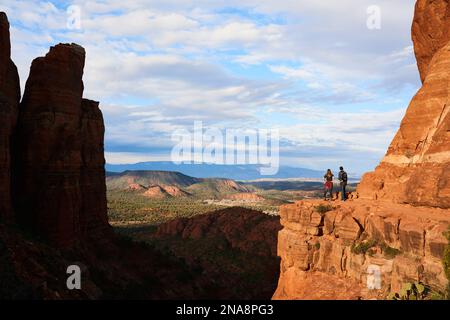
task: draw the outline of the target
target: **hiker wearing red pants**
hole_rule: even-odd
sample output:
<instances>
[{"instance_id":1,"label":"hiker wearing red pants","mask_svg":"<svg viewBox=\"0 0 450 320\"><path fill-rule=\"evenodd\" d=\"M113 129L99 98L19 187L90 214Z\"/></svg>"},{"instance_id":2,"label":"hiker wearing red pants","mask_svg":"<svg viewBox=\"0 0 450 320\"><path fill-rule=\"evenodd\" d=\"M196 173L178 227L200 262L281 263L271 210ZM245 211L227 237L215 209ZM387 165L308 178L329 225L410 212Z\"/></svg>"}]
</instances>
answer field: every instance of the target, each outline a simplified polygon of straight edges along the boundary
<instances>
[{"instance_id":1,"label":"hiker wearing red pants","mask_svg":"<svg viewBox=\"0 0 450 320\"><path fill-rule=\"evenodd\" d=\"M325 183L324 186L324 200L327 200L327 195L329 192L330 198L330 200L332 200L333 182L333 178L334 176L331 170L329 168L324 176Z\"/></svg>"}]
</instances>

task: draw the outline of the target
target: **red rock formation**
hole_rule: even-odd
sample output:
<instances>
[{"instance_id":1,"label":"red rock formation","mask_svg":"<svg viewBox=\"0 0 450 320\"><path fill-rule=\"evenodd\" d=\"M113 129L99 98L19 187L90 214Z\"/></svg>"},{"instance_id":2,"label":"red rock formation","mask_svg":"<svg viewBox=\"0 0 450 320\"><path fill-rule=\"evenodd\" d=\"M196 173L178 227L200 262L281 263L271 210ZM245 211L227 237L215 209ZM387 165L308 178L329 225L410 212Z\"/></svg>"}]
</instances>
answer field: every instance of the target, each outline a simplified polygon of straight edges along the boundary
<instances>
[{"instance_id":1,"label":"red rock formation","mask_svg":"<svg viewBox=\"0 0 450 320\"><path fill-rule=\"evenodd\" d=\"M416 4L414 18L412 28L412 37L414 44L415 53L422 81L424 83L432 59L435 54L450 41L450 9L449 0L419 0Z\"/></svg>"},{"instance_id":2,"label":"red rock formation","mask_svg":"<svg viewBox=\"0 0 450 320\"><path fill-rule=\"evenodd\" d=\"M261 255L265 256L269 255L276 256L276 236L278 231L281 228L278 217L266 215L258 211L236 207L216 211L211 213L197 216L189 219L185 218L175 219L159 226L156 234L158 237L171 236L179 236L185 239L187 238L196 239L221 238L232 248L236 248L242 251L257 255Z\"/></svg>"},{"instance_id":3,"label":"red rock formation","mask_svg":"<svg viewBox=\"0 0 450 320\"><path fill-rule=\"evenodd\" d=\"M448 242L443 233L450 223L450 217L446 209L420 207L415 209L410 206L383 202L356 200L357 201L341 202L330 211L323 213L318 213L318 207L327 203L320 201L302 201L295 204L282 206L280 211L281 223L284 228L279 232L278 243L278 254L281 258L281 275L274 299L300 299L385 298L389 291L399 292L404 283L417 281L425 284L434 290L444 292L448 284L442 264L444 249ZM372 290L369 284L373 278L373 271L378 271L380 276L379 288ZM315 280L328 282L314 284ZM391 253L397 248L396 256ZM367 251L361 249L365 244Z\"/></svg>"},{"instance_id":4,"label":"red rock formation","mask_svg":"<svg viewBox=\"0 0 450 320\"><path fill-rule=\"evenodd\" d=\"M83 99L82 104L81 129L80 127L82 145L81 148L81 174L80 179L81 201L80 223L81 232L84 236L88 235L91 237L100 235L108 229L107 206L104 161L104 136L105 128L102 114L99 108L99 103L91 100Z\"/></svg>"},{"instance_id":5,"label":"red rock formation","mask_svg":"<svg viewBox=\"0 0 450 320\"><path fill-rule=\"evenodd\" d=\"M247 192L240 192L242 193L233 194L226 197L226 199L248 202L257 202L264 201L265 199L255 193Z\"/></svg>"},{"instance_id":6,"label":"red rock formation","mask_svg":"<svg viewBox=\"0 0 450 320\"><path fill-rule=\"evenodd\" d=\"M101 113L96 102L82 99L83 89L82 79L85 57L85 49L75 44L60 44L51 48L48 54L33 61L20 108L17 132L17 162L15 166L15 201L18 221L52 243L62 246L67 246L88 235L95 235L96 231L107 228L105 180L103 150L103 141L104 127Z\"/></svg>"},{"instance_id":7,"label":"red rock formation","mask_svg":"<svg viewBox=\"0 0 450 320\"><path fill-rule=\"evenodd\" d=\"M394 138L384 158L374 172L367 173L363 178L357 190L360 197L367 199L387 199L395 202L446 208L450 208L450 72L450 11L449 0L442 1L419 0L416 5L416 11L413 26L413 39L419 68L423 81L423 85L410 104L398 132Z\"/></svg>"},{"instance_id":8,"label":"red rock formation","mask_svg":"<svg viewBox=\"0 0 450 320\"><path fill-rule=\"evenodd\" d=\"M11 53L9 29L9 23L5 13L0 12L0 118L2 122L0 126L0 218L11 220L12 216L11 197L10 188L11 182L10 178L11 170L10 164L11 152L10 146L12 133L17 121L18 106L20 99L20 89L19 78L16 66L12 61L10 57Z\"/></svg>"}]
</instances>

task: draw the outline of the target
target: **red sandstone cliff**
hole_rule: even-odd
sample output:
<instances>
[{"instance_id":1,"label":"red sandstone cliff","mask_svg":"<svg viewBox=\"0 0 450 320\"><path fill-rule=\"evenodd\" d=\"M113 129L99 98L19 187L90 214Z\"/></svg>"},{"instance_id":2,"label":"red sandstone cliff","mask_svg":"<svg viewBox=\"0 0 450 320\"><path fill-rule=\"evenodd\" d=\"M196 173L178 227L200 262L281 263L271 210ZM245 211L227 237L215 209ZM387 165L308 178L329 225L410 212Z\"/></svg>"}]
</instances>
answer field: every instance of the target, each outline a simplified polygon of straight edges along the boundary
<instances>
[{"instance_id":1,"label":"red sandstone cliff","mask_svg":"<svg viewBox=\"0 0 450 320\"><path fill-rule=\"evenodd\" d=\"M68 246L83 238L94 236L108 228L106 206L106 196L103 145L104 127L102 115L97 102L82 99L83 89L82 77L85 59L85 50L76 44L60 44L51 48L48 54L33 61L21 104L15 140L14 184L15 188L14 199L16 210L17 221L38 235L59 246Z\"/></svg>"},{"instance_id":2,"label":"red sandstone cliff","mask_svg":"<svg viewBox=\"0 0 450 320\"><path fill-rule=\"evenodd\" d=\"M11 219L12 215L11 196L10 188L11 182L11 137L16 124L18 111L18 106L20 99L20 89L19 78L16 66L12 61L10 57L11 53L9 29L9 24L5 13L0 12L0 118L2 122L0 126L0 218Z\"/></svg>"},{"instance_id":3,"label":"red sandstone cliff","mask_svg":"<svg viewBox=\"0 0 450 320\"><path fill-rule=\"evenodd\" d=\"M278 253L281 258L281 273L274 299L352 299L385 298L389 292L399 292L403 284L409 282L420 282L437 292L445 292L447 283L442 261L447 240L444 234L450 222L449 210L423 207L415 208L405 205L363 200L345 202L337 202L329 212L321 213L316 210L323 201L304 201L281 207L280 214L283 227L278 236ZM375 280L379 273L379 286L372 290L369 284ZM360 249L366 247L367 251Z\"/></svg>"},{"instance_id":4,"label":"red sandstone cliff","mask_svg":"<svg viewBox=\"0 0 450 320\"><path fill-rule=\"evenodd\" d=\"M326 203L307 201L281 207L280 213L283 229L278 236L278 255L282 258L279 283L274 299L330 299L385 298L389 292L398 292L405 282L420 282L433 291L443 293L449 289L442 260L448 242L444 234L450 224L450 32L450 0L417 0L412 35L419 71L424 84L410 104L401 125L384 158L374 172L365 174L357 189L356 200L335 203L329 211L323 210Z\"/></svg>"},{"instance_id":5,"label":"red sandstone cliff","mask_svg":"<svg viewBox=\"0 0 450 320\"><path fill-rule=\"evenodd\" d=\"M412 34L419 70L423 81L423 85L411 102L403 119L399 130L390 145L386 155L374 172L365 174L357 190L360 197L367 199L385 199L396 202L445 208L450 208L450 57L450 9L449 0L432 1L428 0L418 0L416 6L416 10L412 30Z\"/></svg>"}]
</instances>

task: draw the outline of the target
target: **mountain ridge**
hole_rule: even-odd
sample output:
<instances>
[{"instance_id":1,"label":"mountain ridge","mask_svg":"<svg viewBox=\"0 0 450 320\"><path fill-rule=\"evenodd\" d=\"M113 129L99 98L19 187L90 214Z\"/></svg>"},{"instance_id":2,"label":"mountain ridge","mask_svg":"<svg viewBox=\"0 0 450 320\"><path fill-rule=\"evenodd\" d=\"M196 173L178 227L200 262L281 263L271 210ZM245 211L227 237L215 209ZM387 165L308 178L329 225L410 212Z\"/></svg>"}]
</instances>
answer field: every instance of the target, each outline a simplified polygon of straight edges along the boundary
<instances>
[{"instance_id":1,"label":"mountain ridge","mask_svg":"<svg viewBox=\"0 0 450 320\"><path fill-rule=\"evenodd\" d=\"M105 164L106 171L111 172L123 172L128 170L139 171L145 170L158 171L170 171L179 172L186 175L201 178L227 178L240 181L270 178L284 179L287 178L322 178L325 171L303 168L297 168L286 166L281 166L277 174L269 176L261 175L259 170L264 166L254 164L238 165L203 164L178 164L168 161L157 161L153 162L140 162L132 164Z\"/></svg>"}]
</instances>

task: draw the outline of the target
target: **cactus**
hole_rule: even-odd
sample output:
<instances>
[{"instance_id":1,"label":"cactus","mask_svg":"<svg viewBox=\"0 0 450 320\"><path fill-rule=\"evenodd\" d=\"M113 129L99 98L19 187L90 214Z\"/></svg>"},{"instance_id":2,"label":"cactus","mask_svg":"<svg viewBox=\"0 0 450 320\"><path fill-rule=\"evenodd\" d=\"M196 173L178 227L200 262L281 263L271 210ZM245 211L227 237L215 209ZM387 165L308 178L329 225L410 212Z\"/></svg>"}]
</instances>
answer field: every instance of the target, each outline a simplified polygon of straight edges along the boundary
<instances>
[{"instance_id":1,"label":"cactus","mask_svg":"<svg viewBox=\"0 0 450 320\"><path fill-rule=\"evenodd\" d=\"M394 293L392 292L388 294L387 299L392 300L422 300L426 297L426 293L427 289L426 289L425 285L422 284L418 282L413 282L415 283L404 283L399 293Z\"/></svg>"}]
</instances>

